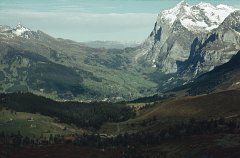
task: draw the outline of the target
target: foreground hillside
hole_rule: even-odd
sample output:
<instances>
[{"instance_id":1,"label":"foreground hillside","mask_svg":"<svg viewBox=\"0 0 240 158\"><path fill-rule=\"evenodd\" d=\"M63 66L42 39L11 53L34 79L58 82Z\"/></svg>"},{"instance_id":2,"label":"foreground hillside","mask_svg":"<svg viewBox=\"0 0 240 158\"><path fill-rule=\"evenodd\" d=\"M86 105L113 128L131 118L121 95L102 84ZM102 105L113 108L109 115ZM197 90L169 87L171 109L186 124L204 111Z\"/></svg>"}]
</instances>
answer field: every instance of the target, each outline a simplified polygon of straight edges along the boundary
<instances>
[{"instance_id":1,"label":"foreground hillside","mask_svg":"<svg viewBox=\"0 0 240 158\"><path fill-rule=\"evenodd\" d=\"M43 115L58 119L59 121L70 124L74 124L79 127L97 129L105 122L116 122L123 121L135 116L134 111L129 107L128 107L123 103L118 103L120 104L115 103L97 102L86 103L76 102L59 102L46 98L28 93L14 93L10 94L0 94L0 102L1 100L0 106L8 108L18 112L39 113Z\"/></svg>"},{"instance_id":2,"label":"foreground hillside","mask_svg":"<svg viewBox=\"0 0 240 158\"><path fill-rule=\"evenodd\" d=\"M24 158L28 157L43 158L66 158L64 157L73 158L114 158L122 158L124 157L141 158L193 158L191 157L198 158L236 158L240 156L239 148L240 144L239 143L240 139L239 135L225 134L226 135L221 134L219 135L199 135L187 137L180 139L173 140L167 141L162 141L161 145L154 145L140 146L132 148L123 147L115 148L117 147L102 148L98 148L82 146L64 145L53 145L34 147L23 147L15 149L7 148L2 148L0 145L0 152L3 156L7 155L11 158ZM11 154L8 152L12 150ZM2 149L5 149L4 153Z\"/></svg>"},{"instance_id":3,"label":"foreground hillside","mask_svg":"<svg viewBox=\"0 0 240 158\"><path fill-rule=\"evenodd\" d=\"M0 114L0 132L7 134L15 133L20 132L22 136L31 138L38 137L48 137L51 135L71 135L76 133L81 134L85 131L81 129L80 129L75 126L62 123L59 121L53 118L38 114L35 114L23 112L17 112L13 110L11 110L1 109Z\"/></svg>"},{"instance_id":4,"label":"foreground hillside","mask_svg":"<svg viewBox=\"0 0 240 158\"><path fill-rule=\"evenodd\" d=\"M153 132L157 132L162 129L168 128L177 124L182 123L188 121L192 119L201 120L207 120L225 118L240 118L240 105L239 107L240 99L240 92L239 88L234 90L224 91L216 93L206 95L196 96L191 96L181 97L176 99L172 99L164 101L157 101L151 106L147 106L138 112L136 118L128 120L128 121L116 124L114 123L107 123L102 127L101 132L115 132L119 133L130 132L142 131Z\"/></svg>"},{"instance_id":5,"label":"foreground hillside","mask_svg":"<svg viewBox=\"0 0 240 158\"><path fill-rule=\"evenodd\" d=\"M153 158L163 157L168 158L189 158L193 157L200 158L223 158L227 157L232 158L239 156L240 142L239 134L240 132L240 109L239 105L240 97L240 90L237 89L200 96L187 96L182 98L168 99L153 103L131 103L128 105L136 109L137 113L136 117L129 119L128 115L117 115L116 110L121 114L122 108L126 110L124 106L115 104L109 105L90 103L83 106L80 104L76 107L69 103L67 104L53 101L28 94L23 94L5 95L1 98L3 105L19 111L26 110L32 112L41 111L41 113L46 114L44 109L48 109L53 114L52 117L58 116L60 120L65 121L69 124L74 123L78 123L74 120L68 120L69 116L67 115L68 111L73 107L76 112L81 118L73 116L80 120L85 119L85 123L81 122L77 125L87 128L83 125L94 125L89 123L95 120L88 121L92 116L88 114L98 114L98 110L102 111L99 118L107 118L106 120L102 120L104 124L99 130L87 127L90 132L84 132L84 134L78 134L75 130L70 137L64 137L72 127L67 125L65 130L58 129L60 133L53 133L54 140L50 135L43 140L35 136L29 143L28 139L19 137L19 134L14 134L14 129L12 135L0 133L0 149L1 155L14 158L31 157L90 157L98 157L109 158L116 154L120 157ZM18 125L25 125L29 123L23 118L28 117L33 117L39 124L47 118L39 115L16 112L12 114L9 110L7 117L13 117L13 122L18 121L23 123ZM52 132L51 128L45 125L42 129L48 129ZM9 125L4 125L4 129L11 129ZM108 108L112 110L108 112L103 110ZM2 114L0 118L5 119ZM30 98L34 98L32 103ZM16 126L15 131L19 130ZM69 109L64 106L71 107ZM28 129L26 127L23 131Z\"/></svg>"},{"instance_id":6,"label":"foreground hillside","mask_svg":"<svg viewBox=\"0 0 240 158\"><path fill-rule=\"evenodd\" d=\"M169 120L174 119L185 119L183 118L190 119L188 118L206 119L236 116L240 115L240 108L239 104L240 100L240 89L235 89L237 90L222 91L224 92L215 93L207 95L197 96L191 97L191 96L171 101L169 101L165 103L157 103L157 104L153 109L149 109L146 113L141 116L141 118L150 117L155 115L161 120L165 118Z\"/></svg>"}]
</instances>

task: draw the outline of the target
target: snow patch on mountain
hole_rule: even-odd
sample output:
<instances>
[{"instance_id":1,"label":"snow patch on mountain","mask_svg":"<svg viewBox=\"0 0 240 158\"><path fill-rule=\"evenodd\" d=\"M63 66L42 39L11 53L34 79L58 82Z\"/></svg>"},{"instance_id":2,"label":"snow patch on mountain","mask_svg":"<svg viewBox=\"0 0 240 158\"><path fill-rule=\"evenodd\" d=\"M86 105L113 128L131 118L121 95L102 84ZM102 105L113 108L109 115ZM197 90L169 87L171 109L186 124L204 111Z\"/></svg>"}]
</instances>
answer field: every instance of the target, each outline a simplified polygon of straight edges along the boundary
<instances>
[{"instance_id":1,"label":"snow patch on mountain","mask_svg":"<svg viewBox=\"0 0 240 158\"><path fill-rule=\"evenodd\" d=\"M168 21L171 26L178 20L180 20L181 24L186 28L189 30L194 31L210 31L218 27L225 19L225 18L233 12L238 10L234 8L226 5L221 4L216 6L214 6L208 3L204 3L202 2L197 5L191 6L184 1L182 1L175 7L171 9L162 11L159 16L162 21L166 20L167 21Z\"/></svg>"},{"instance_id":2,"label":"snow patch on mountain","mask_svg":"<svg viewBox=\"0 0 240 158\"><path fill-rule=\"evenodd\" d=\"M31 30L23 26L19 23L13 30L12 33L16 35L17 36L24 37L28 39L30 37L26 34L25 33L27 32L31 32Z\"/></svg>"},{"instance_id":3,"label":"snow patch on mountain","mask_svg":"<svg viewBox=\"0 0 240 158\"><path fill-rule=\"evenodd\" d=\"M26 28L20 24L19 24L13 29L13 33L18 36L20 36L26 32L32 31L30 29Z\"/></svg>"},{"instance_id":4,"label":"snow patch on mountain","mask_svg":"<svg viewBox=\"0 0 240 158\"><path fill-rule=\"evenodd\" d=\"M32 31L29 29L25 27L19 23L16 27L12 28L8 26L0 26L0 35L3 35L9 38L20 37L28 39L31 38L28 36L32 34Z\"/></svg>"}]
</instances>

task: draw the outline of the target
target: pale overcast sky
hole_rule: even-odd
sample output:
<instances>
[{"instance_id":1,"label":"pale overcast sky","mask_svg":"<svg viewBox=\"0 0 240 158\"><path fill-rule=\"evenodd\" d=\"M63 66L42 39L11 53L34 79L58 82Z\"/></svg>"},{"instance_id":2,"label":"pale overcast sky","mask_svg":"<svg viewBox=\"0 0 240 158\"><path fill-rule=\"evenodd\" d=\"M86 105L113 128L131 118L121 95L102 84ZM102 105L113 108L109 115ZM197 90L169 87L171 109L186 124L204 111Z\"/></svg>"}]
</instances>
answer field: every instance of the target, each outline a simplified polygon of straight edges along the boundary
<instances>
[{"instance_id":1,"label":"pale overcast sky","mask_svg":"<svg viewBox=\"0 0 240 158\"><path fill-rule=\"evenodd\" d=\"M77 41L111 40L116 41L143 41L149 34L152 30L158 14L161 10L171 8L181 1L179 0L0 0L0 25L9 25L13 27L19 22L25 26L34 30L41 30L55 37L58 37L70 39ZM208 2L214 4L227 4L235 7L240 8L240 0L201 0L204 2ZM186 0L190 4L196 4L202 1L199 0Z\"/></svg>"}]
</instances>

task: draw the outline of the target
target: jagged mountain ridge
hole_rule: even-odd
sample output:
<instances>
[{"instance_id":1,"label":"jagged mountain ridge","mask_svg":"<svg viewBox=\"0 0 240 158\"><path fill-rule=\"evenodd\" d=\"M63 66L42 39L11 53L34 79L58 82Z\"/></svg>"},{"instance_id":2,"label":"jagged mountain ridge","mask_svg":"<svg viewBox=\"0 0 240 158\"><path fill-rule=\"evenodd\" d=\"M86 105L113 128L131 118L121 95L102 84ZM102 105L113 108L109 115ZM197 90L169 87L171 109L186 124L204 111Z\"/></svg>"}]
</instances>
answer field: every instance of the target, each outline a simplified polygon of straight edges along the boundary
<instances>
[{"instance_id":1,"label":"jagged mountain ridge","mask_svg":"<svg viewBox=\"0 0 240 158\"><path fill-rule=\"evenodd\" d=\"M180 20L181 24L186 28L189 30L198 32L199 31L201 32L210 31L218 27L230 13L234 12L236 9L233 8L222 4L216 6L216 7L208 3L204 3L202 2L197 5L193 6L191 6L185 1L181 1L177 6L172 9L162 11L161 15L159 15L158 20L158 21L163 20L167 20L171 24L173 24L176 20Z\"/></svg>"}]
</instances>

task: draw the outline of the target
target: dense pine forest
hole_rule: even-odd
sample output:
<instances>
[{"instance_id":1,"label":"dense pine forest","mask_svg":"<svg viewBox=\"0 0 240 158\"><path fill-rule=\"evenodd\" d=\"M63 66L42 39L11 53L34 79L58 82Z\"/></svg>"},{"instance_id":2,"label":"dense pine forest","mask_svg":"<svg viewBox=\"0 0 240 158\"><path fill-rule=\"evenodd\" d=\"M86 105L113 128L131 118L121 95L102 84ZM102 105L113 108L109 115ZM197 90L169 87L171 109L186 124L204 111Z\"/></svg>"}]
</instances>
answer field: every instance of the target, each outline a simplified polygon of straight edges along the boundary
<instances>
[{"instance_id":1,"label":"dense pine forest","mask_svg":"<svg viewBox=\"0 0 240 158\"><path fill-rule=\"evenodd\" d=\"M83 128L87 128L98 129L105 122L118 122L123 121L135 116L135 112L129 107L122 103L120 104L101 102L84 103L74 102L59 102L39 96L34 95L30 93L14 93L10 94L1 94L0 96L1 102L1 106L8 108L14 111L21 112L38 113L55 118L56 118L61 122L78 125L76 126Z\"/></svg>"}]
</instances>

